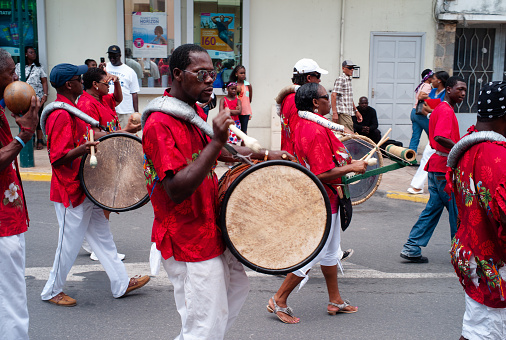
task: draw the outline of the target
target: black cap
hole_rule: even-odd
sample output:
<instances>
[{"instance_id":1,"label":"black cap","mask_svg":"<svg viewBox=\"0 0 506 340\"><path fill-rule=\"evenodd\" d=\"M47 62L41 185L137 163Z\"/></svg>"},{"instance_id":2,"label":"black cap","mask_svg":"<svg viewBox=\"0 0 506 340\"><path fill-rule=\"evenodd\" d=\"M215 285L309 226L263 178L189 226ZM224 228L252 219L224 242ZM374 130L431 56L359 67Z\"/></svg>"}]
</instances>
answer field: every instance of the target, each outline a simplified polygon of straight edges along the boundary
<instances>
[{"instance_id":1,"label":"black cap","mask_svg":"<svg viewBox=\"0 0 506 340\"><path fill-rule=\"evenodd\" d=\"M478 101L477 105L478 109L478 116L486 118L497 118L502 116L506 114L506 82L502 81L495 81L489 83L482 87L479 93Z\"/></svg>"},{"instance_id":2,"label":"black cap","mask_svg":"<svg viewBox=\"0 0 506 340\"><path fill-rule=\"evenodd\" d=\"M108 49L107 53L121 53L121 50L119 46L115 45L111 45Z\"/></svg>"}]
</instances>

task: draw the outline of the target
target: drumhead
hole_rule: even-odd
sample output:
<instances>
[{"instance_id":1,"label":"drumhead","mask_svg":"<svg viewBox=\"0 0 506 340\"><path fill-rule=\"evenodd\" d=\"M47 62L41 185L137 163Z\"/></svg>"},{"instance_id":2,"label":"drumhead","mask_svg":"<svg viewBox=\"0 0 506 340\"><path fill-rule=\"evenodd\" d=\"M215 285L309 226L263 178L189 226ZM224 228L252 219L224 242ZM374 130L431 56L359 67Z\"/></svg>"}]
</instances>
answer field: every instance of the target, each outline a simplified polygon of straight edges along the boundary
<instances>
[{"instance_id":1,"label":"drumhead","mask_svg":"<svg viewBox=\"0 0 506 340\"><path fill-rule=\"evenodd\" d=\"M285 274L301 268L312 260L321 250L329 236L331 221L331 211L329 199L323 186L316 176L304 167L296 163L281 160L263 162L253 166L246 170L231 184L226 193L220 211L220 223L226 243L232 253L246 266L256 271L268 274Z\"/></svg>"},{"instance_id":2,"label":"drumhead","mask_svg":"<svg viewBox=\"0 0 506 340\"><path fill-rule=\"evenodd\" d=\"M97 165L93 170L90 166L87 153L84 155L81 161L79 173L81 184L88 198L97 205L109 211L120 212L135 209L143 205L149 200L149 196L147 192L145 178L143 170L143 162L144 158L141 139L137 136L125 133L114 133L99 138L100 143L96 151Z\"/></svg>"}]
</instances>

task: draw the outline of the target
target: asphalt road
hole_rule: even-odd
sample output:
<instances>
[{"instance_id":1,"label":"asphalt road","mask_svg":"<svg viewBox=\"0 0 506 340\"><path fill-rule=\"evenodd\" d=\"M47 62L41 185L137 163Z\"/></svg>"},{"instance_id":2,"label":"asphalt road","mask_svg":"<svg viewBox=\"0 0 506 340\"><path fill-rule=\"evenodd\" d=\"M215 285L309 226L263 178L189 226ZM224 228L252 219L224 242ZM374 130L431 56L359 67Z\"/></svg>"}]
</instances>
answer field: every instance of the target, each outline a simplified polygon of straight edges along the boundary
<instances>
[{"instance_id":1,"label":"asphalt road","mask_svg":"<svg viewBox=\"0 0 506 340\"><path fill-rule=\"evenodd\" d=\"M284 325L265 310L266 302L278 288L284 278L260 274L249 271L251 291L238 319L227 335L227 339L459 339L464 308L464 295L452 268L448 251L450 247L448 216L445 211L428 247L422 252L431 261L427 264L413 264L405 262L398 256L411 228L425 204L381 198L377 195L355 209L351 226L342 235L342 248L354 248L355 254L345 265L345 275L338 274L341 295L359 308L358 313L329 316L326 312L327 295L325 283L318 265L311 272L309 281L300 292L292 294L288 302L302 322L297 325ZM114 299L110 292L109 281L99 263L91 261L83 250L78 257L64 291L78 301L78 306L70 308L58 307L40 300L40 295L52 265L57 242L58 228L53 203L49 201L49 182L24 182L32 225L26 235L27 258L26 269L28 304L30 315L30 335L32 339L172 339L179 333L180 321L174 304L172 287L163 271L146 286L123 299ZM150 204L140 209L118 215L111 213L111 226L119 251L126 254L125 264L130 275L149 274L150 233L153 216ZM269 256L282 256L274 248Z\"/></svg>"}]
</instances>

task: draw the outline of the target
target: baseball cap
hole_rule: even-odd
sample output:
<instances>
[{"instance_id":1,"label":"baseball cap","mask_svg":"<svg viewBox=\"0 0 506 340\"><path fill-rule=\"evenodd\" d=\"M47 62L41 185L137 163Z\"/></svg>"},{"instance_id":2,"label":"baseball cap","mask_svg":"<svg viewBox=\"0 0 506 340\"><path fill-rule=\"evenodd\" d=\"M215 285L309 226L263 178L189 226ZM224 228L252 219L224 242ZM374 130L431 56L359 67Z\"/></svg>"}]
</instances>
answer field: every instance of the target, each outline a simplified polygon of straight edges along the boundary
<instances>
[{"instance_id":1,"label":"baseball cap","mask_svg":"<svg viewBox=\"0 0 506 340\"><path fill-rule=\"evenodd\" d=\"M350 60L345 60L344 62L343 60L342 67L351 66L355 66L357 65Z\"/></svg>"},{"instance_id":2,"label":"baseball cap","mask_svg":"<svg viewBox=\"0 0 506 340\"><path fill-rule=\"evenodd\" d=\"M119 46L115 45L110 45L112 46L109 46L107 53L121 53L121 50Z\"/></svg>"},{"instance_id":3,"label":"baseball cap","mask_svg":"<svg viewBox=\"0 0 506 340\"><path fill-rule=\"evenodd\" d=\"M81 75L87 72L89 66L83 65L78 66L71 64L65 63L56 65L51 71L50 74L50 80L51 84L54 88L58 88L64 85L68 81L77 75Z\"/></svg>"},{"instance_id":4,"label":"baseball cap","mask_svg":"<svg viewBox=\"0 0 506 340\"><path fill-rule=\"evenodd\" d=\"M294 66L295 72L294 70L293 74L304 74L313 72L317 72L321 74L328 74L328 71L325 70L320 68L318 64L312 59L302 58L304 59L299 60Z\"/></svg>"}]
</instances>

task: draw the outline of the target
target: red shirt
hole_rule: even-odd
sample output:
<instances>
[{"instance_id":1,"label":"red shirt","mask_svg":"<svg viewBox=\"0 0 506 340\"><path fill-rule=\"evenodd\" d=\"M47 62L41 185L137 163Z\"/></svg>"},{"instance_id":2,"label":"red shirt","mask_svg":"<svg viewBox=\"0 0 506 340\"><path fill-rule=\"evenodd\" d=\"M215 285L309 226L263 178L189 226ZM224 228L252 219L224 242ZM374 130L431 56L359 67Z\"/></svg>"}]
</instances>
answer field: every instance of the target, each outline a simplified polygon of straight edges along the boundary
<instances>
[{"instance_id":1,"label":"red shirt","mask_svg":"<svg viewBox=\"0 0 506 340\"><path fill-rule=\"evenodd\" d=\"M432 148L443 153L447 154L451 151L437 143L434 138L438 136L444 137L450 139L456 144L460 139L459 127L457 119L453 109L448 103L443 101L437 106L431 114L429 122L429 140ZM439 172L446 173L447 169L446 162L447 164L447 157L434 153L427 162L425 170L429 172Z\"/></svg>"},{"instance_id":2,"label":"red shirt","mask_svg":"<svg viewBox=\"0 0 506 340\"><path fill-rule=\"evenodd\" d=\"M471 147L460 159L454 172L454 191L459 214L459 228L452 243L451 258L453 266L466 293L477 302L492 308L506 308L506 226L501 223L500 211L506 215L506 142L483 142Z\"/></svg>"},{"instance_id":3,"label":"red shirt","mask_svg":"<svg viewBox=\"0 0 506 340\"><path fill-rule=\"evenodd\" d=\"M293 144L294 142L293 134L297 125L301 118L298 115L298 111L295 105L295 93L291 93L285 97L281 105L281 110L280 114L282 131L281 134L281 149L286 151L291 154L295 153Z\"/></svg>"},{"instance_id":4,"label":"red shirt","mask_svg":"<svg viewBox=\"0 0 506 340\"><path fill-rule=\"evenodd\" d=\"M101 126L107 127L108 131L112 132L121 130L118 117L115 110L116 103L114 98L114 94L109 94L102 97L102 101L99 101L91 95L84 91L78 100L77 107L82 111L99 122Z\"/></svg>"},{"instance_id":5,"label":"red shirt","mask_svg":"<svg viewBox=\"0 0 506 340\"><path fill-rule=\"evenodd\" d=\"M221 232L216 223L217 214L218 182L213 168L192 195L180 204L176 204L170 199L161 182L166 176L167 172L176 174L196 159L210 140L195 126L164 113L154 112L149 117L143 130L143 148L145 155L144 169L148 191L151 196L151 200L154 211L154 219L151 238L161 252L164 259L172 257L177 261L192 262L204 261L213 258L222 254L225 248ZM199 106L195 105L196 112L205 120L205 114Z\"/></svg>"},{"instance_id":6,"label":"red shirt","mask_svg":"<svg viewBox=\"0 0 506 340\"><path fill-rule=\"evenodd\" d=\"M314 122L300 118L293 135L295 155L300 163L310 170L313 174L318 175L328 171L336 167L345 165L351 163L351 156L346 148L337 138L332 131ZM338 212L338 201L339 197L326 184L330 184L334 190L342 190L336 188L341 182L340 177L328 183L323 183L329 197L333 214Z\"/></svg>"},{"instance_id":7,"label":"red shirt","mask_svg":"<svg viewBox=\"0 0 506 340\"><path fill-rule=\"evenodd\" d=\"M52 173L50 195L50 200L56 202L61 203L67 208L71 203L74 208L82 203L86 195L80 185L79 172L81 157L75 159L69 163L57 166L53 165L53 163L67 154L68 152L86 142L88 138L88 134L91 127L83 121L64 110L56 110L48 116L46 122L47 144L49 158L52 165ZM58 93L56 101L64 102L75 107L74 103Z\"/></svg>"},{"instance_id":8,"label":"red shirt","mask_svg":"<svg viewBox=\"0 0 506 340\"><path fill-rule=\"evenodd\" d=\"M2 199L0 203L0 237L16 235L26 232L28 227L29 222L27 208L18 168L17 159L8 164L4 170L0 172L0 192ZM4 107L0 106L0 148L7 146L13 139L9 125L5 115Z\"/></svg>"}]
</instances>

